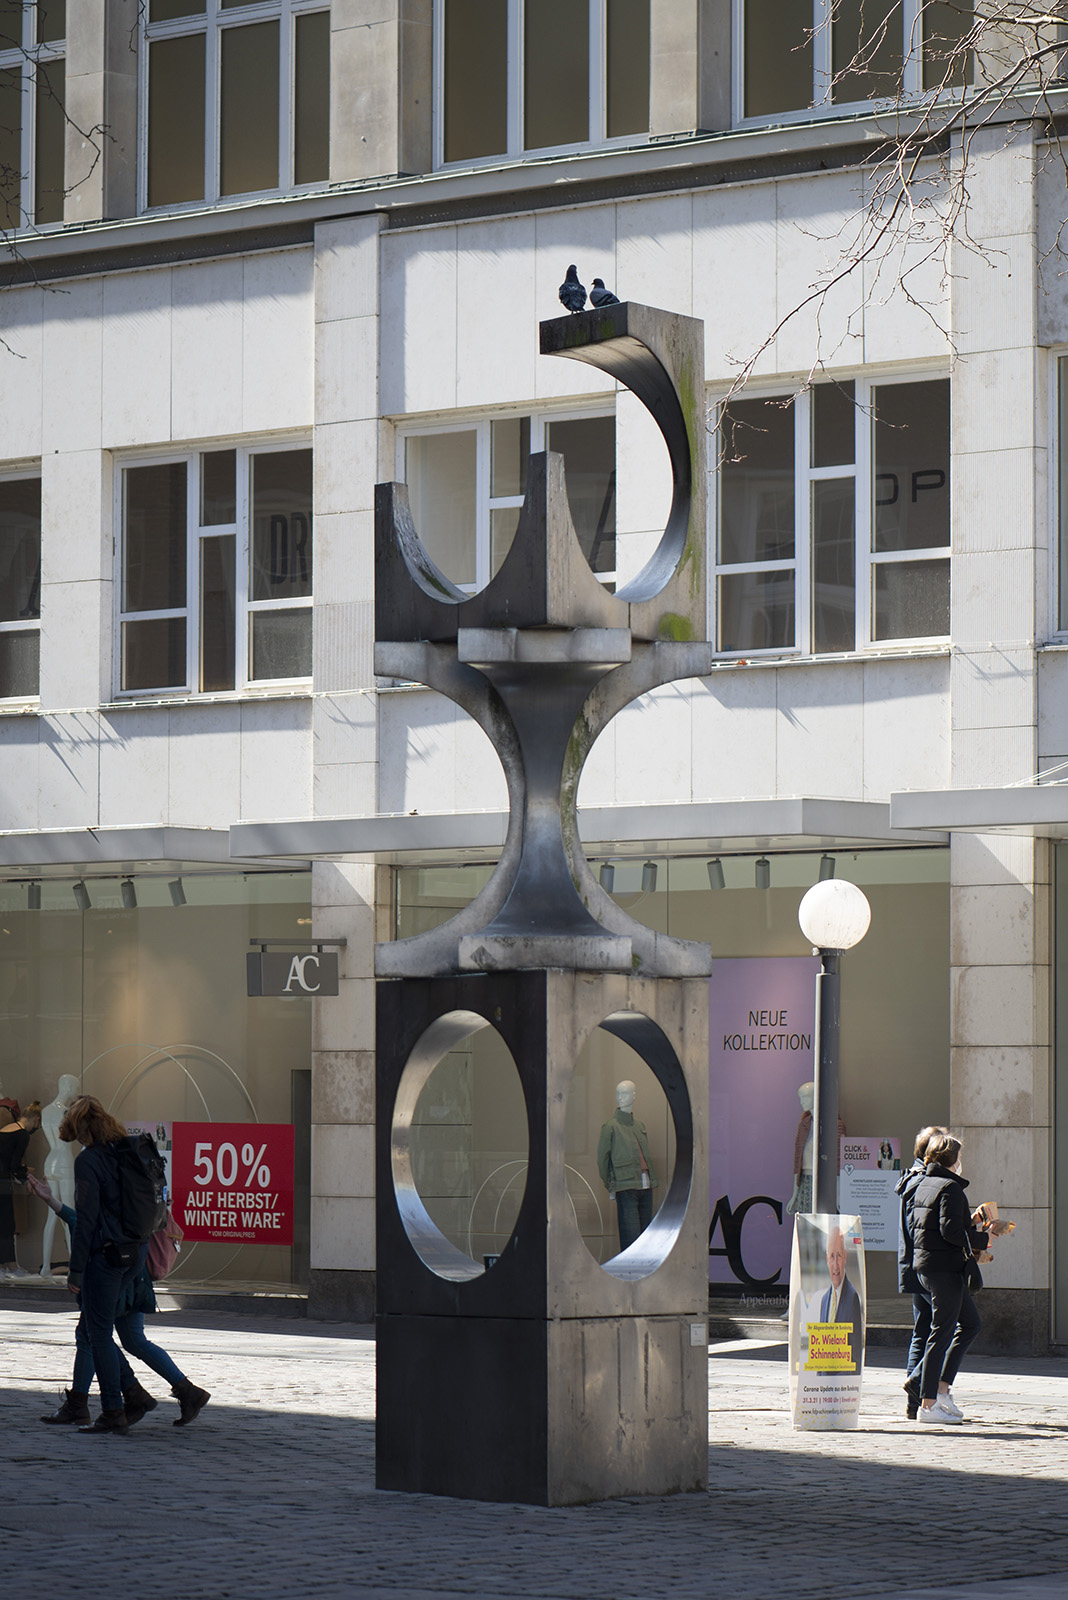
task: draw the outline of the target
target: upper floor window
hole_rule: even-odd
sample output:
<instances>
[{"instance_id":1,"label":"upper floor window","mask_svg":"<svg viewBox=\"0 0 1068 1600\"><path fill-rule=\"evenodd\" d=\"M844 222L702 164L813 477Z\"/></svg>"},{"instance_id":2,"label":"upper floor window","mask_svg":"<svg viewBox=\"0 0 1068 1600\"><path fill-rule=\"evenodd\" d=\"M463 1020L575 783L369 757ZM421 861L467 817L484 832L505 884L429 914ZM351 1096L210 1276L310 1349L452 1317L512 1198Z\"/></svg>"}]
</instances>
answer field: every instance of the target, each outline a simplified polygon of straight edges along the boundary
<instances>
[{"instance_id":1,"label":"upper floor window","mask_svg":"<svg viewBox=\"0 0 1068 1600\"><path fill-rule=\"evenodd\" d=\"M283 447L253 450L241 447L216 449L127 466L122 475L122 548L119 681L123 691L226 692L271 682L308 679L312 671L312 452L305 448Z\"/></svg>"},{"instance_id":2,"label":"upper floor window","mask_svg":"<svg viewBox=\"0 0 1068 1600\"><path fill-rule=\"evenodd\" d=\"M569 505L579 542L594 572L606 584L614 583L616 562L615 416L585 414L504 416L477 422L405 432L399 443L398 473L407 482L414 524L423 544L436 566L456 585L472 593L484 587L500 567L513 541L526 489L527 464L531 451L553 450L563 454Z\"/></svg>"},{"instance_id":3,"label":"upper floor window","mask_svg":"<svg viewBox=\"0 0 1068 1600\"><path fill-rule=\"evenodd\" d=\"M64 208L65 82L66 0L0 0L0 229L10 231L26 226L41 226L62 221Z\"/></svg>"},{"instance_id":4,"label":"upper floor window","mask_svg":"<svg viewBox=\"0 0 1068 1600\"><path fill-rule=\"evenodd\" d=\"M949 380L872 383L819 383L803 395L731 400L721 416L717 574L718 649L723 653L847 653L874 644L949 636L950 620Z\"/></svg>"},{"instance_id":5,"label":"upper floor window","mask_svg":"<svg viewBox=\"0 0 1068 1600\"><path fill-rule=\"evenodd\" d=\"M735 37L742 40L741 60L736 63L735 100L736 118L780 116L899 96L959 88L972 80L972 56L962 43L973 26L973 7L934 0L735 0Z\"/></svg>"},{"instance_id":6,"label":"upper floor window","mask_svg":"<svg viewBox=\"0 0 1068 1600\"><path fill-rule=\"evenodd\" d=\"M0 478L0 699L37 697L39 690L39 636L41 565L41 479L37 477Z\"/></svg>"},{"instance_id":7,"label":"upper floor window","mask_svg":"<svg viewBox=\"0 0 1068 1600\"><path fill-rule=\"evenodd\" d=\"M435 0L435 36L437 93L437 163L519 155L525 151L562 148L648 133L649 124L650 0Z\"/></svg>"},{"instance_id":8,"label":"upper floor window","mask_svg":"<svg viewBox=\"0 0 1068 1600\"><path fill-rule=\"evenodd\" d=\"M148 0L141 124L145 133L144 200L149 207L204 201L257 192L276 191L329 179L329 61L330 15L319 0Z\"/></svg>"}]
</instances>

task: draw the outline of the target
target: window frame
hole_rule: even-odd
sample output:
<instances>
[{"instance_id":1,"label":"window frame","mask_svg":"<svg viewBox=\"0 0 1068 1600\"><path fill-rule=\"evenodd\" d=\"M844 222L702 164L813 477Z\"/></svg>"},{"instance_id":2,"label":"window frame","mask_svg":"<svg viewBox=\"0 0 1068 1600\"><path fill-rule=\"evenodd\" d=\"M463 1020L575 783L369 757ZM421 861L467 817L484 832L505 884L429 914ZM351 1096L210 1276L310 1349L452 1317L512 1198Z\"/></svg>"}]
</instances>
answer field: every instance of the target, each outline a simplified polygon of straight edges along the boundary
<instances>
[{"instance_id":1,"label":"window frame","mask_svg":"<svg viewBox=\"0 0 1068 1600\"><path fill-rule=\"evenodd\" d=\"M312 538L312 592L308 597L256 600L250 599L250 566L252 545L250 465L254 457L300 450L312 451L312 441L304 434L255 442L226 440L205 442L191 448L131 454L116 461L115 513L118 536L115 541L115 629L112 676L115 700L230 699L278 694L311 687L312 676L267 679L250 677L252 617L267 610L309 610L314 636L314 531ZM138 612L124 610L126 547L126 474L129 469L180 464L186 465L186 605ZM203 540L232 534L235 539L234 634L234 689L201 689L203 592L201 579ZM186 624L186 674L184 685L126 688L123 683L124 623L183 619ZM235 450L235 522L203 525L200 520L201 459L204 454Z\"/></svg>"},{"instance_id":2,"label":"window frame","mask_svg":"<svg viewBox=\"0 0 1068 1600\"><path fill-rule=\"evenodd\" d=\"M147 1L141 22L138 70L138 158L137 213L164 214L201 207L239 203L253 196L263 198L318 191L330 182L329 175L300 185L294 182L296 118L296 24L298 17L318 13L330 14L330 0L260 0L232 9L224 9L220 0L204 0L204 12L160 22L149 22ZM279 183L275 187L222 195L220 161L221 156L222 34L228 30L277 20L279 24L279 100L278 157ZM204 198L149 205L149 66L151 45L165 39L197 35L205 36Z\"/></svg>"},{"instance_id":3,"label":"window frame","mask_svg":"<svg viewBox=\"0 0 1068 1600\"><path fill-rule=\"evenodd\" d=\"M528 418L530 423L530 454L545 451L546 428L552 423L609 417L616 421L615 405L603 404L583 407L558 407L538 410L533 407L511 407L472 416L464 414L425 422L396 421L396 481L406 483L406 441L411 438L465 432L476 432L476 519L475 578L472 584L456 584L465 594L475 594L491 581L491 511L522 507L525 496L491 496L491 429L493 423L504 420ZM618 583L618 547L617 543L617 568L594 575L602 584ZM618 464L616 503L618 512Z\"/></svg>"},{"instance_id":4,"label":"window frame","mask_svg":"<svg viewBox=\"0 0 1068 1600\"><path fill-rule=\"evenodd\" d=\"M37 70L39 66L62 62L66 79L66 38L38 43L36 39L37 4L22 0L22 44L0 49L0 71L19 69L22 81L21 93L23 113L20 130L20 221L15 231L52 232L65 226L62 216L54 221L45 223L36 221L37 135ZM64 196L66 192L66 172L64 163ZM64 105L64 128L66 124L66 110Z\"/></svg>"},{"instance_id":5,"label":"window frame","mask_svg":"<svg viewBox=\"0 0 1068 1600\"><path fill-rule=\"evenodd\" d=\"M17 618L10 621L0 621L0 633L36 633L40 642L41 628L42 572L44 537L43 507L39 532L38 603L37 616L32 618ZM35 481L40 485L43 496L43 480L42 463L14 465L7 462L0 471L0 483ZM0 695L0 708L40 703L40 647L38 641L38 689L32 694Z\"/></svg>"},{"instance_id":6,"label":"window frame","mask_svg":"<svg viewBox=\"0 0 1068 1600\"><path fill-rule=\"evenodd\" d=\"M537 0L498 0L508 8L507 87L507 149L490 155L446 161L444 151L445 123L445 99L444 0L433 0L432 50L433 54L433 89L432 168L450 170L492 166L532 157L544 158L593 149L630 147L650 143L650 131L613 136L607 136L607 0L589 0L589 127L596 131L586 140L545 147L525 147L523 140L524 109L522 88L524 81L524 6Z\"/></svg>"},{"instance_id":7,"label":"window frame","mask_svg":"<svg viewBox=\"0 0 1068 1600\"><path fill-rule=\"evenodd\" d=\"M716 421L709 501L712 511L710 565L713 585L709 599L710 629L717 660L758 659L833 659L851 655L892 653L941 648L950 642L950 634L905 636L891 639L875 639L872 600L875 567L921 561L952 560L952 526L946 545L896 551L876 551L873 547L874 517L874 423L872 391L903 385L950 380L949 370L943 367L921 369L897 369L872 375L840 373L800 390L770 381L747 385L739 400L793 399L794 554L791 558L762 562L722 563L719 558L722 505L722 465L719 459L720 423L725 397L714 398ZM814 647L812 548L812 484L841 478L854 478L854 641L851 650L817 651ZM720 647L720 579L725 576L792 570L794 574L794 645L728 649ZM812 389L830 381L854 384L855 447L853 463L818 468L811 465Z\"/></svg>"},{"instance_id":8,"label":"window frame","mask_svg":"<svg viewBox=\"0 0 1068 1600\"><path fill-rule=\"evenodd\" d=\"M745 109L745 30L747 0L732 0L732 38L736 43L732 51L732 126L761 126L809 122L839 116L853 116L897 98L889 96L853 101L836 101L831 98L831 81L833 76L832 39L833 0L813 0L813 105L795 110L747 115ZM902 31L903 65L901 98L912 104L931 102L952 103L962 99L967 91L957 87L940 90L923 90L923 40L921 34L922 0L902 0Z\"/></svg>"}]
</instances>

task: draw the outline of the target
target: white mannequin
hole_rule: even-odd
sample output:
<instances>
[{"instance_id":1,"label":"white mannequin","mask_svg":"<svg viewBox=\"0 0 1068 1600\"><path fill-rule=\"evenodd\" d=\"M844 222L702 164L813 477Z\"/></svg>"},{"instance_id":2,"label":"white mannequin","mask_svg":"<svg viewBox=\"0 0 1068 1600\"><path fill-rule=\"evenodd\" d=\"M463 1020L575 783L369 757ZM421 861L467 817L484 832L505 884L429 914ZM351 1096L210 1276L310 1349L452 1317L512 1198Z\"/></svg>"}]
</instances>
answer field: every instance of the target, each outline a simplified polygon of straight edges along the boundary
<instances>
[{"instance_id":1,"label":"white mannequin","mask_svg":"<svg viewBox=\"0 0 1068 1600\"><path fill-rule=\"evenodd\" d=\"M802 1152L800 1174L794 1173L793 1191L786 1207L788 1213L795 1214L801 1210L801 1185L804 1178L811 1180L813 1168L813 1131L811 1127ZM815 1082L806 1082L799 1086L798 1097L802 1113L812 1115L814 1107Z\"/></svg>"},{"instance_id":2,"label":"white mannequin","mask_svg":"<svg viewBox=\"0 0 1068 1600\"><path fill-rule=\"evenodd\" d=\"M74 1164L76 1145L59 1140L58 1128L70 1105L81 1092L79 1081L74 1075L64 1074L59 1079L56 1100L43 1109L41 1127L50 1148L44 1166L44 1176L54 1197L62 1204L73 1208L75 1199ZM54 1235L57 1224L57 1214L50 1208L47 1214L43 1234L41 1276L52 1277L51 1264ZM67 1237L68 1255L70 1247L70 1236L65 1224L61 1224Z\"/></svg>"},{"instance_id":3,"label":"white mannequin","mask_svg":"<svg viewBox=\"0 0 1068 1600\"><path fill-rule=\"evenodd\" d=\"M626 1111L632 1111L636 1097L636 1085L629 1080L623 1080L616 1087L616 1100L617 1108Z\"/></svg>"}]
</instances>

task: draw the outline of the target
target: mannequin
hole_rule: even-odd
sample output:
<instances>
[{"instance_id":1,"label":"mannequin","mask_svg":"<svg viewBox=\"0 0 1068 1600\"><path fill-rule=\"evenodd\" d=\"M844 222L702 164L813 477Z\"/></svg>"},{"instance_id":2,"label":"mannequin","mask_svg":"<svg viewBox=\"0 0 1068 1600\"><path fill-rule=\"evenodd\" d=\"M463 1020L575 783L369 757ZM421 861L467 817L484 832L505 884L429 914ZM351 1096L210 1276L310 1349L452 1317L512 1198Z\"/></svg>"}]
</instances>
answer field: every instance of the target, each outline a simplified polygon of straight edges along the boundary
<instances>
[{"instance_id":1,"label":"mannequin","mask_svg":"<svg viewBox=\"0 0 1068 1600\"><path fill-rule=\"evenodd\" d=\"M808 1214L812 1212L813 1202L813 1118L815 1083L810 1081L799 1085L798 1098L802 1112L795 1137L793 1165L793 1191L786 1207L789 1214ZM846 1134L845 1124L839 1115L838 1122L839 1140ZM836 1157L836 1172L839 1167Z\"/></svg>"},{"instance_id":2,"label":"mannequin","mask_svg":"<svg viewBox=\"0 0 1068 1600\"><path fill-rule=\"evenodd\" d=\"M44 1177L53 1195L61 1205L74 1207L75 1188L74 1173L75 1144L60 1142L58 1129L70 1105L81 1093L78 1078L66 1073L59 1078L56 1100L44 1108L41 1118L41 1127L49 1146L44 1166ZM57 1223L57 1213L49 1207L43 1230L41 1276L50 1278L54 1235ZM70 1234L66 1224L62 1224L69 1256Z\"/></svg>"},{"instance_id":3,"label":"mannequin","mask_svg":"<svg viewBox=\"0 0 1068 1600\"><path fill-rule=\"evenodd\" d=\"M623 1080L616 1086L616 1110L601 1128L598 1149L598 1170L610 1196L616 1200L621 1252L627 1249L649 1225L653 1216L652 1191L658 1184L650 1159L648 1135L645 1124L634 1116L633 1109L636 1097L636 1086L629 1080Z\"/></svg>"},{"instance_id":4,"label":"mannequin","mask_svg":"<svg viewBox=\"0 0 1068 1600\"><path fill-rule=\"evenodd\" d=\"M24 1277L29 1275L18 1265L15 1246L15 1219L13 1201L14 1184L24 1182L27 1170L23 1159L30 1137L40 1127L41 1111L39 1102L33 1101L14 1121L8 1121L6 1112L0 1119L3 1124L0 1128L0 1271L10 1277Z\"/></svg>"}]
</instances>

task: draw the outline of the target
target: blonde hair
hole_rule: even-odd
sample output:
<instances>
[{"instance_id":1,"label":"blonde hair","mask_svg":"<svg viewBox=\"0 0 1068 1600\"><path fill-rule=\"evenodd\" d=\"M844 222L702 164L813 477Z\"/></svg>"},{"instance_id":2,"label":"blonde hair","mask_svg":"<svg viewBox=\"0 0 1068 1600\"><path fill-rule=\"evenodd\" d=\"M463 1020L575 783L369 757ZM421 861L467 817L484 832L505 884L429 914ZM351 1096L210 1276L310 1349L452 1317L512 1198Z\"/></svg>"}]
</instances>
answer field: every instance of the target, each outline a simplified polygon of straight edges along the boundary
<instances>
[{"instance_id":1,"label":"blonde hair","mask_svg":"<svg viewBox=\"0 0 1068 1600\"><path fill-rule=\"evenodd\" d=\"M945 1168L951 1168L956 1164L962 1147L961 1142L947 1132L932 1139L928 1145L925 1160L927 1165L936 1164Z\"/></svg>"},{"instance_id":2,"label":"blonde hair","mask_svg":"<svg viewBox=\"0 0 1068 1600\"><path fill-rule=\"evenodd\" d=\"M96 1097L91 1095L82 1095L71 1104L60 1124L58 1132L61 1140L69 1143L78 1142L87 1147L98 1144L112 1143L127 1136L126 1127L110 1114Z\"/></svg>"}]
</instances>

